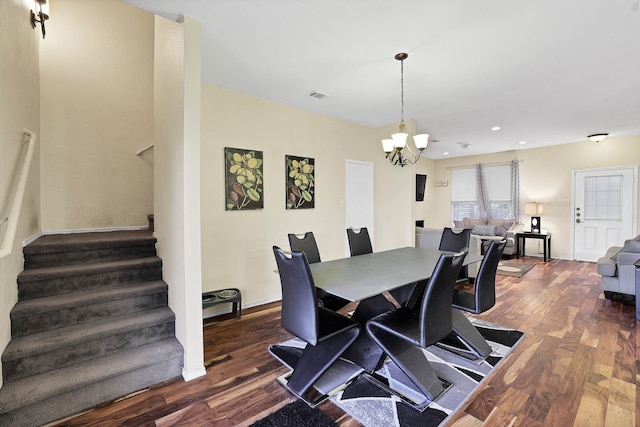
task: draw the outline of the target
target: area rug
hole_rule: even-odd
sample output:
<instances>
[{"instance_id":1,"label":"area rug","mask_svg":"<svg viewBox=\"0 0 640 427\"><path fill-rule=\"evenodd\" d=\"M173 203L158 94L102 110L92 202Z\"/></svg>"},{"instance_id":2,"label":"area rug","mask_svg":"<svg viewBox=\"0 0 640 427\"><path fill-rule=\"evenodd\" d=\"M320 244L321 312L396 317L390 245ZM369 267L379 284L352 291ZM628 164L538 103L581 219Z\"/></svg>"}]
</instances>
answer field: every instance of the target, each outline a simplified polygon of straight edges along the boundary
<instances>
[{"instance_id":1,"label":"area rug","mask_svg":"<svg viewBox=\"0 0 640 427\"><path fill-rule=\"evenodd\" d=\"M497 268L496 274L513 277L522 277L536 265L534 264L524 263L518 262L500 261L500 262Z\"/></svg>"},{"instance_id":2,"label":"area rug","mask_svg":"<svg viewBox=\"0 0 640 427\"><path fill-rule=\"evenodd\" d=\"M264 418L252 424L250 427L336 427L337 425L333 420L321 411L315 408L312 408L302 401L299 400L288 404Z\"/></svg>"},{"instance_id":3,"label":"area rug","mask_svg":"<svg viewBox=\"0 0 640 427\"><path fill-rule=\"evenodd\" d=\"M436 427L444 421L464 403L473 392L491 373L500 362L512 351L524 334L519 331L475 319L470 319L493 348L492 354L485 360L480 362L469 360L437 346L432 346L422 352L440 378L453 383L450 387L422 411L416 409L395 394L386 390L390 385L393 390L401 390L405 396L411 398L414 387L398 367L388 359L376 373L374 379L347 361L340 359L316 384L320 392L331 395L331 400L351 416L367 427ZM304 345L300 340L294 339L268 347L271 354L290 368L294 366Z\"/></svg>"}]
</instances>

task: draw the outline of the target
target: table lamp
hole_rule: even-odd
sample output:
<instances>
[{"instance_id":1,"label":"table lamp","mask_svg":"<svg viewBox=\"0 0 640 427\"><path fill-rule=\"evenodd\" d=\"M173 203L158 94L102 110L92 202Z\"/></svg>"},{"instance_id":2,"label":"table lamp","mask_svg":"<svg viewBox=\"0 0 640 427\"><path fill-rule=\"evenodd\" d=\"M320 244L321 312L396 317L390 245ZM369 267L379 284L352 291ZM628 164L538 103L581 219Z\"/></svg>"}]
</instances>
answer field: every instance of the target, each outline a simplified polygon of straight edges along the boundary
<instances>
[{"instance_id":1,"label":"table lamp","mask_svg":"<svg viewBox=\"0 0 640 427\"><path fill-rule=\"evenodd\" d=\"M536 233L540 233L541 227L541 221L540 217L544 212L544 203L539 203L534 202L530 203L525 203L525 215L531 215L531 232Z\"/></svg>"}]
</instances>

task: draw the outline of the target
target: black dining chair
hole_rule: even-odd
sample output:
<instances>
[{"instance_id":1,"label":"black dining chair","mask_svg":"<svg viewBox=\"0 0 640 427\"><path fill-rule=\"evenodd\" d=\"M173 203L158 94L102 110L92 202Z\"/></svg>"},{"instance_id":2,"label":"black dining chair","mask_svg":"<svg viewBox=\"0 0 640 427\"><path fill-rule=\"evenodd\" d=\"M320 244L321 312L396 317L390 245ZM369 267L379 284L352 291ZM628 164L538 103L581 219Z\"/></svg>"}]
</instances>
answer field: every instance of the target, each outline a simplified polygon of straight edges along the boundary
<instances>
[{"instance_id":1,"label":"black dining chair","mask_svg":"<svg viewBox=\"0 0 640 427\"><path fill-rule=\"evenodd\" d=\"M321 262L320 254L313 232L307 232L301 235L297 234L288 234L289 245L292 252L304 252L307 258L309 264L317 263ZM318 302L324 307L336 311L350 303L350 301L331 294L320 288L317 288L317 292Z\"/></svg>"},{"instance_id":2,"label":"black dining chair","mask_svg":"<svg viewBox=\"0 0 640 427\"><path fill-rule=\"evenodd\" d=\"M316 289L304 251L287 253L276 246L272 246L281 280L282 296L281 325L286 330L307 343L285 385L293 394L309 403L308 399L305 395L313 385L331 366L360 333L360 324L333 311L317 305Z\"/></svg>"},{"instance_id":3,"label":"black dining chair","mask_svg":"<svg viewBox=\"0 0 640 427\"><path fill-rule=\"evenodd\" d=\"M410 379L425 397L425 402L417 402L420 407L435 399L446 389L425 356L422 350L448 336L452 330L452 306L453 292L457 277L467 254L467 249L457 254L442 254L439 259L428 282L420 303L416 308L404 307L378 315L367 322L366 327L367 333L400 368Z\"/></svg>"},{"instance_id":4,"label":"black dining chair","mask_svg":"<svg viewBox=\"0 0 640 427\"><path fill-rule=\"evenodd\" d=\"M444 227L439 246L439 250L444 251L458 252L469 247L470 243L471 229L466 229L454 231L449 227ZM461 270L458 280L461 281L465 281L469 279L467 266L464 266Z\"/></svg>"},{"instance_id":5,"label":"black dining chair","mask_svg":"<svg viewBox=\"0 0 640 427\"><path fill-rule=\"evenodd\" d=\"M350 249L351 256L356 256L371 253L373 252L372 246L370 238L368 231L366 227L361 227L363 228L357 229L349 228L346 230Z\"/></svg>"},{"instance_id":6,"label":"black dining chair","mask_svg":"<svg viewBox=\"0 0 640 427\"><path fill-rule=\"evenodd\" d=\"M444 347L458 354L471 359L484 359L490 355L492 351L491 347L469 320L462 311L479 314L489 310L495 305L496 299L495 284L497 268L507 243L506 239L499 242L494 241L490 243L479 268L477 277L475 281L475 288L473 292L469 292L462 289L454 289L453 302L453 333L444 342ZM462 349L457 345L456 338L464 345Z\"/></svg>"}]
</instances>

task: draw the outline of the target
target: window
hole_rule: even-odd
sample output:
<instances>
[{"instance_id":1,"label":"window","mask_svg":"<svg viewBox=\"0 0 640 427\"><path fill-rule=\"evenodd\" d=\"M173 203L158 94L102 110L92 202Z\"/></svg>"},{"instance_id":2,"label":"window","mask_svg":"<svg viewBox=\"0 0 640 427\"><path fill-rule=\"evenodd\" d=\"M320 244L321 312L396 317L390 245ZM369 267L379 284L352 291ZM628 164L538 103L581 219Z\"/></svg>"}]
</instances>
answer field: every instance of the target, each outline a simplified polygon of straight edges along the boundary
<instances>
[{"instance_id":1,"label":"window","mask_svg":"<svg viewBox=\"0 0 640 427\"><path fill-rule=\"evenodd\" d=\"M515 212L512 199L511 170L511 164L483 166L484 180L486 192L489 201L491 217L498 219L508 219L515 218ZM475 167L451 170L451 198L452 220L461 220L465 217L472 218L480 218L480 207L477 196L478 188L477 176Z\"/></svg>"},{"instance_id":2,"label":"window","mask_svg":"<svg viewBox=\"0 0 640 427\"><path fill-rule=\"evenodd\" d=\"M621 220L622 212L622 175L615 176L597 176L585 178L585 219L594 220Z\"/></svg>"}]
</instances>

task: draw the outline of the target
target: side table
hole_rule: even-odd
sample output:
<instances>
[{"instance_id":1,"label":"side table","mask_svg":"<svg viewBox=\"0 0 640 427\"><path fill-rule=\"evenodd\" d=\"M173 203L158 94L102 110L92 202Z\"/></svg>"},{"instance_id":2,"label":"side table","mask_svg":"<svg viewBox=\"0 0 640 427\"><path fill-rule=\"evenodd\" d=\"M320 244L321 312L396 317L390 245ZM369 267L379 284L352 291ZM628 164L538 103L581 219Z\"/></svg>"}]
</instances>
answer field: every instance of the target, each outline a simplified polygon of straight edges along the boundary
<instances>
[{"instance_id":1,"label":"side table","mask_svg":"<svg viewBox=\"0 0 640 427\"><path fill-rule=\"evenodd\" d=\"M640 260L639 260L634 264L636 268L635 273L635 279L636 299L636 319L640 321L640 304L637 299L640 294Z\"/></svg>"},{"instance_id":2,"label":"side table","mask_svg":"<svg viewBox=\"0 0 640 427\"><path fill-rule=\"evenodd\" d=\"M525 239L529 238L543 240L543 244L544 248L543 252L544 254L544 262L551 258L551 234L549 233L545 234L529 232L521 232L516 234L516 257L519 259L521 247L523 257L525 253Z\"/></svg>"}]
</instances>

